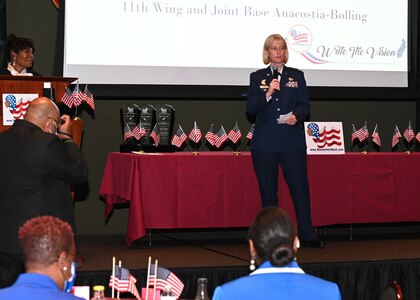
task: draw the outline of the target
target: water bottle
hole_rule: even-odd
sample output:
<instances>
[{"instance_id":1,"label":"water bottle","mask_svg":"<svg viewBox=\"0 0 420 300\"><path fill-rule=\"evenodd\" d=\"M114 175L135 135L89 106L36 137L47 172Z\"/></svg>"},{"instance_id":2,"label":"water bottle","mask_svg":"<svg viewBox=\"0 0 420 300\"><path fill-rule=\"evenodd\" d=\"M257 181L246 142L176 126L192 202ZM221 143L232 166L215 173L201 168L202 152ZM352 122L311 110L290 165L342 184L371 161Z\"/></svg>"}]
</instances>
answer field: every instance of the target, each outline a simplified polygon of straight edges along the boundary
<instances>
[{"instance_id":1,"label":"water bottle","mask_svg":"<svg viewBox=\"0 0 420 300\"><path fill-rule=\"evenodd\" d=\"M194 300L210 300L207 289L207 285L208 281L207 278L198 278L197 283L197 292L195 297Z\"/></svg>"},{"instance_id":2,"label":"water bottle","mask_svg":"<svg viewBox=\"0 0 420 300\"><path fill-rule=\"evenodd\" d=\"M101 285L97 285L93 287L94 295L92 299L90 300L105 300L104 292L105 288L105 287Z\"/></svg>"}]
</instances>

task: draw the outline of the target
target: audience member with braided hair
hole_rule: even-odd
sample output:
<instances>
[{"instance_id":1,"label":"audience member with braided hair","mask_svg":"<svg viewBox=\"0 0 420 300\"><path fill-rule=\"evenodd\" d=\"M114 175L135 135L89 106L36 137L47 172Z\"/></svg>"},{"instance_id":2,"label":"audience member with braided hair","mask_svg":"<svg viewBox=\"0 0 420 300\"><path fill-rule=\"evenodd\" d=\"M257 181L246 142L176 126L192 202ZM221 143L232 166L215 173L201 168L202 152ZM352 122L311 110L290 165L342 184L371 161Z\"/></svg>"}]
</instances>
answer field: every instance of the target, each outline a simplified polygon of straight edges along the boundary
<instances>
[{"instance_id":1,"label":"audience member with braided hair","mask_svg":"<svg viewBox=\"0 0 420 300\"><path fill-rule=\"evenodd\" d=\"M223 285L216 288L213 298L215 300L227 299L232 300L239 299L243 300L250 299L292 299L296 300L307 299L327 300L332 299L337 300L342 298L337 284L304 273L297 263L295 257L300 245L295 226L285 212L276 207L269 207L262 210L256 217L249 230L249 243L251 258L251 263L250 268L252 272L249 276L243 277Z\"/></svg>"}]
</instances>

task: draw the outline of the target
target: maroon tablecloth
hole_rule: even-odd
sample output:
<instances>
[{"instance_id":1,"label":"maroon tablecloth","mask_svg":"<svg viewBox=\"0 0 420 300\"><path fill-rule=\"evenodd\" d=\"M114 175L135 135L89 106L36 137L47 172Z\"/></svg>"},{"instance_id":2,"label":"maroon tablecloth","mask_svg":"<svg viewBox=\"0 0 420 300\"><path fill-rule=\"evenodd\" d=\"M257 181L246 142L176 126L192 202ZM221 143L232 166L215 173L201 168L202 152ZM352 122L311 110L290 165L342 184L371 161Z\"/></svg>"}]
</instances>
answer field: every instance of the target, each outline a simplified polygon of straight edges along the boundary
<instances>
[{"instance_id":1,"label":"maroon tablecloth","mask_svg":"<svg viewBox=\"0 0 420 300\"><path fill-rule=\"evenodd\" d=\"M193 156L189 151L180 153L148 154L109 153L99 193L105 199L105 217L109 216L114 204L123 203L130 203L126 240L129 245L135 240L145 235L147 229L247 227L261 207L256 178L253 171L251 158L249 151L236 156L233 152L205 152ZM366 155L359 153L349 153L344 155L320 155L308 157L308 168L313 222L314 226L338 224L371 223L414 221L420 221L420 204L417 186L420 176L420 154L390 153L370 153ZM280 188L279 193L280 205L295 219L294 210L282 176L279 180Z\"/></svg>"}]
</instances>

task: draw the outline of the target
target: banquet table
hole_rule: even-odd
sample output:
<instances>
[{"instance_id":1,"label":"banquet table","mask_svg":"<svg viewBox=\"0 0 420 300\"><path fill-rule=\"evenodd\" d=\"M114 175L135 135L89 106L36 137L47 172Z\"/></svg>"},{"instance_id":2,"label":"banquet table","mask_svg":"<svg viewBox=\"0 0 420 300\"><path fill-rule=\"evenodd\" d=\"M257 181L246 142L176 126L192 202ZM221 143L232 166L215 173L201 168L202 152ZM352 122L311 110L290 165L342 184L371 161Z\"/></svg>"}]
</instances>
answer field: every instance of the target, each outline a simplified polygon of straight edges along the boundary
<instances>
[{"instance_id":1,"label":"banquet table","mask_svg":"<svg viewBox=\"0 0 420 300\"><path fill-rule=\"evenodd\" d=\"M108 156L99 192L101 197L105 202L105 218L109 217L115 204L128 203L129 207L126 241L130 246L135 240L146 235L146 229L214 228L235 227L248 227L261 206L257 182L253 169L250 152L243 152L238 155L233 152L202 152L195 156L190 152L164 153L145 153L139 154L110 152ZM420 221L420 203L418 193L418 187L420 175L420 153L355 153L348 153L341 155L308 155L308 172L311 200L313 226L324 226L338 224L377 223ZM279 176L279 206L284 209L295 219L294 210L284 178Z\"/></svg>"}]
</instances>

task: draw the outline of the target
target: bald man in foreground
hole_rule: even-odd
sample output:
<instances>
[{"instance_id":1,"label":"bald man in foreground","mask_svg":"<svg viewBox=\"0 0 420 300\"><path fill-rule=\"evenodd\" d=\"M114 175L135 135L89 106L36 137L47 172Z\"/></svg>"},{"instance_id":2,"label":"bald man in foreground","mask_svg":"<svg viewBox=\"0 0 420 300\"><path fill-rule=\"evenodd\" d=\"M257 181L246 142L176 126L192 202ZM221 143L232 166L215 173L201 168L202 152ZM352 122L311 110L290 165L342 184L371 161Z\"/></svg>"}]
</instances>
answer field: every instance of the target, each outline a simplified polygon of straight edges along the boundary
<instances>
[{"instance_id":1,"label":"bald man in foreground","mask_svg":"<svg viewBox=\"0 0 420 300\"><path fill-rule=\"evenodd\" d=\"M27 220L42 215L51 215L59 218L75 227L74 212L70 188L70 184L84 183L87 179L88 171L87 163L80 148L74 143L71 136L72 128L72 122L69 116L61 116L57 107L49 98L41 97L32 101L28 108L23 120L16 120L9 130L0 133L0 168L1 172L0 187L0 288L11 285L23 270L18 243L18 229Z\"/></svg>"}]
</instances>

